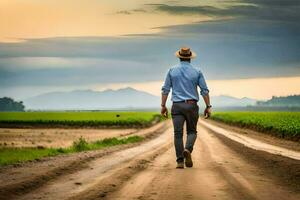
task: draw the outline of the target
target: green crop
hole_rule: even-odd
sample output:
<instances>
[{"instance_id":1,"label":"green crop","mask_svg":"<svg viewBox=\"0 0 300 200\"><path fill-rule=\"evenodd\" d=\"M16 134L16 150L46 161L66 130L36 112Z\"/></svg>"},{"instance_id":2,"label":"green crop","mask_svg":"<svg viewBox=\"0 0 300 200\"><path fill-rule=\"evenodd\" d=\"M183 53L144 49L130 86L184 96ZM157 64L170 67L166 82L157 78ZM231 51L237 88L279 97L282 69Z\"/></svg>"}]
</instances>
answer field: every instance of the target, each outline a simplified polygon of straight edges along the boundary
<instances>
[{"instance_id":1,"label":"green crop","mask_svg":"<svg viewBox=\"0 0 300 200\"><path fill-rule=\"evenodd\" d=\"M154 112L119 112L114 112L0 112L0 126L19 126L17 125L26 126L26 125L33 126L39 125L52 126L76 126L83 127L87 126L91 127L102 126L146 126L151 125L153 121L158 120L162 120L158 113Z\"/></svg>"},{"instance_id":2,"label":"green crop","mask_svg":"<svg viewBox=\"0 0 300 200\"><path fill-rule=\"evenodd\" d=\"M300 140L300 112L217 112L212 115L212 119L230 124L248 128L263 132L270 133L277 136L290 139L296 140Z\"/></svg>"}]
</instances>

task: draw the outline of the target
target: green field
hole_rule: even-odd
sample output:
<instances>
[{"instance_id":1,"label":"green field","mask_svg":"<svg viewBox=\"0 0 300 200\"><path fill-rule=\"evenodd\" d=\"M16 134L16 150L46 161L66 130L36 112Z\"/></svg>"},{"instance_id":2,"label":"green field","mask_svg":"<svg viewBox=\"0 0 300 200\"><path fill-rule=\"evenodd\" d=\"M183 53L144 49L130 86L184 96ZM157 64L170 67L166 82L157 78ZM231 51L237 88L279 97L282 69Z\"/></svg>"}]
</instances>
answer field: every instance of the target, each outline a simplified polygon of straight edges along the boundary
<instances>
[{"instance_id":1,"label":"green field","mask_svg":"<svg viewBox=\"0 0 300 200\"><path fill-rule=\"evenodd\" d=\"M0 112L0 127L27 126L71 126L86 127L109 126L147 126L151 125L153 121L160 121L161 119L159 113L155 112L125 112L119 111L121 112Z\"/></svg>"},{"instance_id":2,"label":"green field","mask_svg":"<svg viewBox=\"0 0 300 200\"><path fill-rule=\"evenodd\" d=\"M84 151L95 150L107 147L126 144L139 142L143 140L144 138L140 136L130 136L125 138L107 138L100 140L94 142L88 143L85 139L81 138L77 141L75 141L71 147L67 148L41 148L43 149L35 148L0 148L0 166L5 165L17 163L25 161L34 160L39 159L43 157L53 156L61 154L71 153Z\"/></svg>"},{"instance_id":3,"label":"green field","mask_svg":"<svg viewBox=\"0 0 300 200\"><path fill-rule=\"evenodd\" d=\"M299 141L300 139L300 112L217 112L212 114L212 119L233 125L235 125L252 129L263 132L270 133L276 136L284 138L291 139Z\"/></svg>"},{"instance_id":4,"label":"green field","mask_svg":"<svg viewBox=\"0 0 300 200\"><path fill-rule=\"evenodd\" d=\"M124 111L116 112L89 112L0 112L0 127L45 127L113 127L144 127L152 125L154 123L162 120L158 112L122 112ZM74 142L72 146L68 148L0 148L0 165L12 164L24 161L39 159L43 157L54 156L60 154L77 152L98 149L111 146L132 143L141 141L144 137L136 136L132 136L125 138L108 138L89 143L82 138Z\"/></svg>"}]
</instances>

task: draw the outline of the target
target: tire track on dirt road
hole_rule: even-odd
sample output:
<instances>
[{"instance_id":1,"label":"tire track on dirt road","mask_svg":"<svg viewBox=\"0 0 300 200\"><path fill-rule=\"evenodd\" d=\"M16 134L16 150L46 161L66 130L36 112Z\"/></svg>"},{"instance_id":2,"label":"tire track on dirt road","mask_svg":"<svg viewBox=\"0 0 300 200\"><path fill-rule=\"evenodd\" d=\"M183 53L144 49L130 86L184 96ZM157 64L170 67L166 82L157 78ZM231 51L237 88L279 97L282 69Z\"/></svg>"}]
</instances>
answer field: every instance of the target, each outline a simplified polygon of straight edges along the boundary
<instances>
[{"instance_id":1,"label":"tire track on dirt road","mask_svg":"<svg viewBox=\"0 0 300 200\"><path fill-rule=\"evenodd\" d=\"M281 147L275 145L269 144L259 140L251 138L245 135L237 133L233 131L229 131L223 128L216 126L213 125L204 121L205 120L200 120L199 124L207 128L220 135L222 135L234 141L244 145L255 150L258 150L266 152L272 154L276 155L280 155L284 157L286 157L297 160L300 160L300 152Z\"/></svg>"}]
</instances>

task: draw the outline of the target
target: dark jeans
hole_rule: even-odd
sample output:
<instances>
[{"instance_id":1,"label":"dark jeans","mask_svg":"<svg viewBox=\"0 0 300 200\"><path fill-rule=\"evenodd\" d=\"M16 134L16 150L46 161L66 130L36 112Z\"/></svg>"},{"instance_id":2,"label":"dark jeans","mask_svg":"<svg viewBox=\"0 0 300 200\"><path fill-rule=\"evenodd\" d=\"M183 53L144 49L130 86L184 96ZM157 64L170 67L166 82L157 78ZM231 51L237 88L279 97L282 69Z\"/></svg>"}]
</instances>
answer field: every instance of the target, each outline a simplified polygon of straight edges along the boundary
<instances>
[{"instance_id":1,"label":"dark jeans","mask_svg":"<svg viewBox=\"0 0 300 200\"><path fill-rule=\"evenodd\" d=\"M173 103L171 111L173 124L174 128L174 141L177 159L175 160L178 162L183 162L184 160L183 154L184 148L192 152L195 141L197 137L197 124L199 116L199 108L197 104L195 103L192 104L183 102L184 103ZM185 147L184 147L183 140L183 130L184 122L186 122L187 136Z\"/></svg>"}]
</instances>

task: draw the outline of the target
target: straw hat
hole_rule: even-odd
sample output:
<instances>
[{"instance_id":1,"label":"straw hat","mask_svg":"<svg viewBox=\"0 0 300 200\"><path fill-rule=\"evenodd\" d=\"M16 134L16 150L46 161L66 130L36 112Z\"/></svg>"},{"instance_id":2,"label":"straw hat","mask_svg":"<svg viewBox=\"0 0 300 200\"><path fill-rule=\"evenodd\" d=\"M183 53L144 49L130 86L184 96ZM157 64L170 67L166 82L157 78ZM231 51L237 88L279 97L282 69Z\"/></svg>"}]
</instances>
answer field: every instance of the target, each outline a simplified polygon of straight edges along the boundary
<instances>
[{"instance_id":1,"label":"straw hat","mask_svg":"<svg viewBox=\"0 0 300 200\"><path fill-rule=\"evenodd\" d=\"M190 50L190 48L186 47L182 47L180 50L176 51L175 56L179 58L188 58L192 59L196 57L196 53Z\"/></svg>"}]
</instances>

